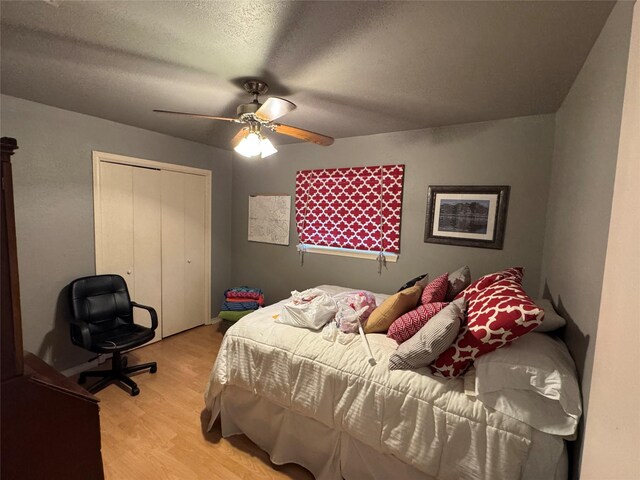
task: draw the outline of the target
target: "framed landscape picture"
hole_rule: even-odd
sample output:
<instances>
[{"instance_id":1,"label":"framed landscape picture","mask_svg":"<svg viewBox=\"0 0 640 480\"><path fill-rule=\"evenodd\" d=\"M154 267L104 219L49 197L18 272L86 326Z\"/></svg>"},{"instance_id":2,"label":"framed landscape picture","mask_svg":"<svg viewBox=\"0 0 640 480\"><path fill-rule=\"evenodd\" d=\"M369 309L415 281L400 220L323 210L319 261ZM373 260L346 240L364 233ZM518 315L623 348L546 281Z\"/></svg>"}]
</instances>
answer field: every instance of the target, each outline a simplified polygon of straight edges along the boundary
<instances>
[{"instance_id":1,"label":"framed landscape picture","mask_svg":"<svg viewBox=\"0 0 640 480\"><path fill-rule=\"evenodd\" d=\"M424 242L432 243L499 249L503 249L503 245L510 186L429 186L428 192Z\"/></svg>"}]
</instances>

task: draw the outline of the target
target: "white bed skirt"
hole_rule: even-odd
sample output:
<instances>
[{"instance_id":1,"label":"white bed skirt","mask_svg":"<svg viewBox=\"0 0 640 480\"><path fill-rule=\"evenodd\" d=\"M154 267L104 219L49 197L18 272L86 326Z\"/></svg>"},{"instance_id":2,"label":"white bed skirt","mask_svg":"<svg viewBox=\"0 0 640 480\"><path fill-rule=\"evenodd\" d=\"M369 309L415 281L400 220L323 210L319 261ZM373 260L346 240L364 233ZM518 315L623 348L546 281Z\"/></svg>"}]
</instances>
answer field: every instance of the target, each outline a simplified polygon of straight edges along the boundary
<instances>
[{"instance_id":1,"label":"white bed skirt","mask_svg":"<svg viewBox=\"0 0 640 480\"><path fill-rule=\"evenodd\" d=\"M296 463L308 469L317 480L386 480L393 478L408 480L438 480L410 466L390 455L380 453L347 434L328 427L312 418L301 416L243 389L228 385L221 394L212 412L210 427L220 413L223 437L244 434L270 455L271 461L275 464ZM566 480L568 464L566 450L563 442L560 455L557 450L548 449L548 442L535 442L534 434L529 457L522 476L523 480L546 478L550 480ZM555 479L548 477L550 462L555 463ZM546 476L541 477L540 465L545 465ZM546 447L536 448L538 444Z\"/></svg>"}]
</instances>

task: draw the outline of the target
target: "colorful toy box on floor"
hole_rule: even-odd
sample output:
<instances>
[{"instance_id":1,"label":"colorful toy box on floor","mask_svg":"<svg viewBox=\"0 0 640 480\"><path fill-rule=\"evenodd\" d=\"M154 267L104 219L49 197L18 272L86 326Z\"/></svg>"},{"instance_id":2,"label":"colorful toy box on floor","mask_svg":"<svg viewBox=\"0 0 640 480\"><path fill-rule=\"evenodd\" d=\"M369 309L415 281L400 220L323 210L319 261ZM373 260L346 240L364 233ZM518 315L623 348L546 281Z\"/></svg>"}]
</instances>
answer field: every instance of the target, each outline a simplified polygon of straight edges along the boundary
<instances>
[{"instance_id":1,"label":"colorful toy box on floor","mask_svg":"<svg viewBox=\"0 0 640 480\"><path fill-rule=\"evenodd\" d=\"M258 309L264 306L264 296L262 290L245 286L227 289L224 293L225 299L221 307L218 317L228 321L236 322L241 318Z\"/></svg>"}]
</instances>

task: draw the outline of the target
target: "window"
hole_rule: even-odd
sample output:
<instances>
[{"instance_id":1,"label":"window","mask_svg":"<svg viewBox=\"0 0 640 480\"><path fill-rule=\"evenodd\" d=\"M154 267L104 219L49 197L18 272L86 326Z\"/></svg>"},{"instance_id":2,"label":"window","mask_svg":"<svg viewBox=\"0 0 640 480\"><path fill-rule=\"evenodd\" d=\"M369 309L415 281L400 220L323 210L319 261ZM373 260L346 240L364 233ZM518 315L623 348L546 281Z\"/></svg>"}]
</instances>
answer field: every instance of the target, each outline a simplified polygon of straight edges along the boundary
<instances>
[{"instance_id":1,"label":"window","mask_svg":"<svg viewBox=\"0 0 640 480\"><path fill-rule=\"evenodd\" d=\"M298 171L296 175L296 224L300 243L298 247L301 252L327 253L385 260L395 261L400 251L400 224L401 218L404 165L375 166Z\"/></svg>"}]
</instances>

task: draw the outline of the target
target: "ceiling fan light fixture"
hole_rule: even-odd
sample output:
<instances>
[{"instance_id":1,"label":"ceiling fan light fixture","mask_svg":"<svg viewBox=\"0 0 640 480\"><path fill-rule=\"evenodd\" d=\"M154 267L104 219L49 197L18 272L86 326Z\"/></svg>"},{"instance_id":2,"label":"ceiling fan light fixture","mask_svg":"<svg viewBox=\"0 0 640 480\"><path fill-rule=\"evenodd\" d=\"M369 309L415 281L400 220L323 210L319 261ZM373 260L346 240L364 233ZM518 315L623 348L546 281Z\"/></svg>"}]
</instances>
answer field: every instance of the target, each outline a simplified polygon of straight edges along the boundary
<instances>
[{"instance_id":1,"label":"ceiling fan light fixture","mask_svg":"<svg viewBox=\"0 0 640 480\"><path fill-rule=\"evenodd\" d=\"M265 137L262 137L261 142L261 158L265 158L275 153L277 153L278 150L277 150L269 139Z\"/></svg>"},{"instance_id":2,"label":"ceiling fan light fixture","mask_svg":"<svg viewBox=\"0 0 640 480\"><path fill-rule=\"evenodd\" d=\"M239 154L248 158L256 156L261 154L261 139L260 135L254 132L250 132L247 136L243 138L240 142L234 149Z\"/></svg>"}]
</instances>

